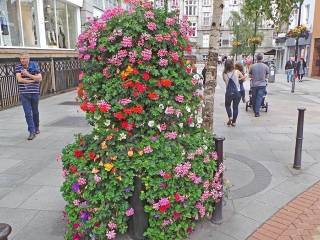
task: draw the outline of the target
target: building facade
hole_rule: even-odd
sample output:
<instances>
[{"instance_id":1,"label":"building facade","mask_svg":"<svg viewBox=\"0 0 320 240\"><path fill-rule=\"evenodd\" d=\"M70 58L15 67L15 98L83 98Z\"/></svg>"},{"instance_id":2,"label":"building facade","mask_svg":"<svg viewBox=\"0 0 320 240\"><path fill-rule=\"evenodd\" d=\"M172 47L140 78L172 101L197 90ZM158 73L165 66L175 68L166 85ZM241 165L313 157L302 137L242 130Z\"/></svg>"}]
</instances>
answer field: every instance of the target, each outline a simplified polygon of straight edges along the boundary
<instances>
[{"instance_id":1,"label":"building facade","mask_svg":"<svg viewBox=\"0 0 320 240\"><path fill-rule=\"evenodd\" d=\"M235 38L232 31L228 26L228 22L231 16L232 11L240 13L244 0L224 0L224 6L222 18L222 23L220 35L220 50L219 54L226 56L231 56L232 48L232 42ZM264 53L272 49L273 45L273 34L274 30L267 21L263 21L263 23L258 28L258 32L260 32L264 35L262 44L257 48L257 53Z\"/></svg>"},{"instance_id":2,"label":"building facade","mask_svg":"<svg viewBox=\"0 0 320 240\"><path fill-rule=\"evenodd\" d=\"M296 41L294 38L290 38L286 37L287 30L295 28L298 24L299 12L298 8L294 10L294 11L290 20L290 25L282 28L280 33L275 37L275 43L274 41L276 52L276 66L279 72L284 72L285 63L289 60L289 58L295 56L295 51ZM315 4L316 0L304 0L301 9L301 13L300 24L306 26L310 34L305 38L300 38L298 42L298 57L302 57L306 60L308 67L310 62L311 47L311 43L313 32L314 24L313 19L314 21L314 16Z\"/></svg>"},{"instance_id":3,"label":"building facade","mask_svg":"<svg viewBox=\"0 0 320 240\"><path fill-rule=\"evenodd\" d=\"M316 1L315 3L315 7L313 25L313 30L311 42L311 48L309 66L309 72L311 77L313 77L320 78L320 23L320 1Z\"/></svg>"}]
</instances>

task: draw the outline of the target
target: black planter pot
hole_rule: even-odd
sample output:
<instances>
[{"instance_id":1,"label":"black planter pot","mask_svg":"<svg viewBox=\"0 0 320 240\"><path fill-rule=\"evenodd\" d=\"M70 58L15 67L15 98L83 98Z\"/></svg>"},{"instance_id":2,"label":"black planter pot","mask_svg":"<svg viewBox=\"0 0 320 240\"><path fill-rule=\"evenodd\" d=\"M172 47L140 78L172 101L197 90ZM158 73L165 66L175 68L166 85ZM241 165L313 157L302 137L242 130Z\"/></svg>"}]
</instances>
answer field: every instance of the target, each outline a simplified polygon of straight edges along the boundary
<instances>
[{"instance_id":1,"label":"black planter pot","mask_svg":"<svg viewBox=\"0 0 320 240\"><path fill-rule=\"evenodd\" d=\"M140 193L143 189L141 179L137 177L135 177L134 182L134 191L132 196L129 200L129 204L133 207L134 211L134 215L130 218L128 225L128 232L130 236L133 240L143 240L147 239L143 235L148 226L148 215L145 213L144 208L144 202L140 200Z\"/></svg>"}]
</instances>

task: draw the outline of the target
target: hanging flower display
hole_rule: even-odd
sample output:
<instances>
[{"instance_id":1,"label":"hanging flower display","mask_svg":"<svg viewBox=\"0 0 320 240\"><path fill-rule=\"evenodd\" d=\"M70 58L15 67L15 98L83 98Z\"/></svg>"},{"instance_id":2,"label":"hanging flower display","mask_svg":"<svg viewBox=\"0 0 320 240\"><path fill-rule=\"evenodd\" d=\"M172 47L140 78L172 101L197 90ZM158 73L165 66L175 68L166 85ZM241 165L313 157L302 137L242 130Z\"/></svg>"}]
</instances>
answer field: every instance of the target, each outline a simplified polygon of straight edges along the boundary
<instances>
[{"instance_id":1,"label":"hanging flower display","mask_svg":"<svg viewBox=\"0 0 320 240\"><path fill-rule=\"evenodd\" d=\"M232 43L233 48L234 47L238 47L241 46L241 42L238 40L233 40Z\"/></svg>"},{"instance_id":2,"label":"hanging flower display","mask_svg":"<svg viewBox=\"0 0 320 240\"><path fill-rule=\"evenodd\" d=\"M216 202L221 200L221 177L223 166L217 166L216 156L212 134L205 131L202 127L202 120L200 108L203 103L197 91L198 87L186 65L183 52L190 50L189 35L192 31L186 17L179 19L179 13L174 11L168 13L162 9L153 9L151 2L135 2L128 11L118 7L104 12L101 18L89 21L88 27L78 38L79 56L83 64L81 102L80 108L85 112L87 120L93 125L92 133L84 135L78 134L73 143L65 147L62 153L63 173L65 180L61 189L66 204L67 229L65 239L115 239L118 234L126 233L128 220L137 214L137 210L127 201L134 191L134 179L139 177L144 188L140 193L140 199L144 201L149 223L144 235L149 239L164 240L186 239L193 230L196 221L211 215Z\"/></svg>"},{"instance_id":3,"label":"hanging flower display","mask_svg":"<svg viewBox=\"0 0 320 240\"><path fill-rule=\"evenodd\" d=\"M252 37L248 39L248 44L251 45L260 45L262 42L262 38L259 36L255 36L257 37Z\"/></svg>"},{"instance_id":4,"label":"hanging flower display","mask_svg":"<svg viewBox=\"0 0 320 240\"><path fill-rule=\"evenodd\" d=\"M308 34L308 31L306 26L304 25L300 25L292 29L290 29L287 33L287 37L295 38L304 37Z\"/></svg>"}]
</instances>

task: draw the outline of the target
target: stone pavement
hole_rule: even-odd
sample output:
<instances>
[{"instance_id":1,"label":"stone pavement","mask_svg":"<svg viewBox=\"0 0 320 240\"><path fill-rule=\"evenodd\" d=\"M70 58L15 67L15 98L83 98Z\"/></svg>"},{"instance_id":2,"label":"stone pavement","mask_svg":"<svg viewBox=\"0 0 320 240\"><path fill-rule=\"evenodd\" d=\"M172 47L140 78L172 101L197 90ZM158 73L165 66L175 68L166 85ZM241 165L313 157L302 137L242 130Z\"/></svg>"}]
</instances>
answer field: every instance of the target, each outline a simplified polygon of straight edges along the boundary
<instances>
[{"instance_id":1,"label":"stone pavement","mask_svg":"<svg viewBox=\"0 0 320 240\"><path fill-rule=\"evenodd\" d=\"M281 208L320 179L320 107L320 81L307 81L297 84L295 94L290 93L291 87L286 83L283 75L279 75L274 84L269 84L268 91L269 113L263 113L260 118L254 118L252 111L246 112L244 104L241 104L238 125L234 128L227 127L225 123L227 118L224 107L224 84L220 77L216 95L215 133L227 137L224 144L226 171L226 176L232 184L231 191L224 207L224 220L222 225L214 225L209 222L199 224L190 239L239 240L246 239L262 224ZM84 120L83 115L74 104L74 91L42 100L40 104L41 134L33 141L26 141L27 134L22 108L17 107L0 112L0 222L9 223L14 229L9 239L20 240L62 240L65 227L62 211L64 207L64 202L59 191L59 187L63 180L61 176L61 166L55 160L56 156L66 144L71 142L75 133L89 131L89 127ZM306 106L302 167L301 171L292 171L298 106Z\"/></svg>"}]
</instances>

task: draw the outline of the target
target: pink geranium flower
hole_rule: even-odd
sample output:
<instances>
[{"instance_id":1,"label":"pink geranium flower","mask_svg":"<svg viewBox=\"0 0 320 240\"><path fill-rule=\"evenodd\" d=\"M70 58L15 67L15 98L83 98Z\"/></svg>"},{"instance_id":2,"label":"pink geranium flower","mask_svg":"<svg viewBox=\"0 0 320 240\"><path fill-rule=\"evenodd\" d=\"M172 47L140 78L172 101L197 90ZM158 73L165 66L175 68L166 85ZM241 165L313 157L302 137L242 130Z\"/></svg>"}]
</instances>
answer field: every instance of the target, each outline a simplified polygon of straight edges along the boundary
<instances>
[{"instance_id":1,"label":"pink geranium flower","mask_svg":"<svg viewBox=\"0 0 320 240\"><path fill-rule=\"evenodd\" d=\"M147 28L152 31L156 30L157 29L157 25L156 24L152 22L148 22L147 24Z\"/></svg>"},{"instance_id":2,"label":"pink geranium flower","mask_svg":"<svg viewBox=\"0 0 320 240\"><path fill-rule=\"evenodd\" d=\"M132 208L130 208L126 210L126 216L128 217L134 215L134 209Z\"/></svg>"}]
</instances>

